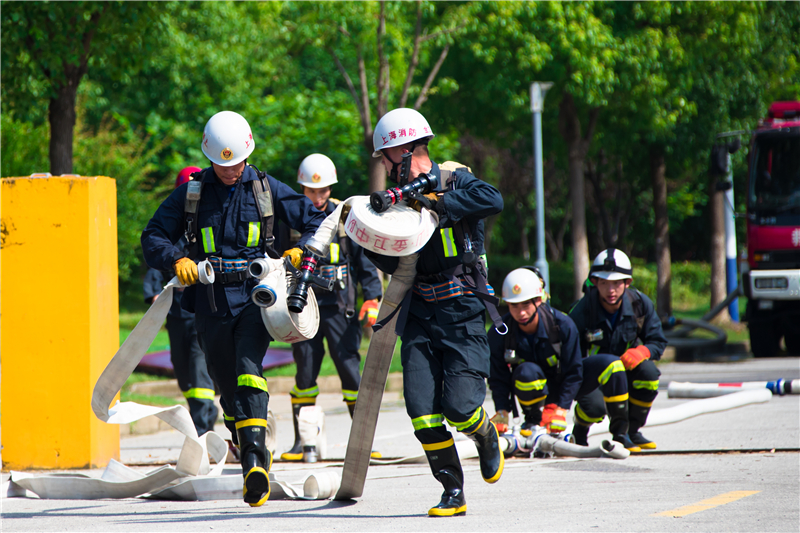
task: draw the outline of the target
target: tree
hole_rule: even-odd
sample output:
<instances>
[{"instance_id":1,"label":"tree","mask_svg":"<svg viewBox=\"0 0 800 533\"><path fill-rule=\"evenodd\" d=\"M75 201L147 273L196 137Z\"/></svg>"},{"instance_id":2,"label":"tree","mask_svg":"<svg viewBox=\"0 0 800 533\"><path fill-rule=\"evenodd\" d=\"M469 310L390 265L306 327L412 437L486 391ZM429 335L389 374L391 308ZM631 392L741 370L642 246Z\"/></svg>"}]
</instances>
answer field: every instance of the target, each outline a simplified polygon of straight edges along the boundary
<instances>
[{"instance_id":1,"label":"tree","mask_svg":"<svg viewBox=\"0 0 800 533\"><path fill-rule=\"evenodd\" d=\"M122 68L131 67L141 55L135 50L154 10L149 3L130 2L3 2L2 37L2 68L7 79L14 79L16 84L3 84L3 99L12 101L5 108L14 110L31 106L31 96L42 96L48 99L48 119L50 123L50 172L56 175L73 173L73 140L76 117L75 106L79 85L91 66L106 61Z\"/></svg>"},{"instance_id":2,"label":"tree","mask_svg":"<svg viewBox=\"0 0 800 533\"><path fill-rule=\"evenodd\" d=\"M447 56L453 39L463 28L461 21L464 6L416 1L413 13L407 3L361 2L336 4L336 9L331 10L327 4L298 4L287 7L293 13L285 18L294 31L292 37L297 49L313 46L324 47L335 65L359 114L364 148L370 156L373 151L373 116L376 123L391 107L391 101L398 101L397 107L406 107L416 94L412 108L419 110L436 88L433 84L441 67ZM369 157L369 190L385 189L385 171L379 159ZM427 71L424 82L419 86L420 71ZM392 89L402 85L400 92Z\"/></svg>"}]
</instances>

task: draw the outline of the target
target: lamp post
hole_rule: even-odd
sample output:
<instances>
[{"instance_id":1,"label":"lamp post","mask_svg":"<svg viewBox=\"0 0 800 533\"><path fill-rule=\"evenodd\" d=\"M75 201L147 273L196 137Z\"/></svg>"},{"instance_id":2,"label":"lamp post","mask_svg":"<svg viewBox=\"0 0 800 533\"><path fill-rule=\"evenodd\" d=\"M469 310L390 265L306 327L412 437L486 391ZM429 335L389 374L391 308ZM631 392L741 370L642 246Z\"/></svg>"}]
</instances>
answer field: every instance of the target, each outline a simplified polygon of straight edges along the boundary
<instances>
[{"instance_id":1,"label":"lamp post","mask_svg":"<svg viewBox=\"0 0 800 533\"><path fill-rule=\"evenodd\" d=\"M546 93L552 86L552 82L533 82L530 87L531 101L531 108L533 116L533 141L536 202L537 248L537 258L535 264L542 276L546 285L550 288L549 269L545 254L545 235L544 231L545 225L543 179L543 167L541 121L541 115Z\"/></svg>"}]
</instances>

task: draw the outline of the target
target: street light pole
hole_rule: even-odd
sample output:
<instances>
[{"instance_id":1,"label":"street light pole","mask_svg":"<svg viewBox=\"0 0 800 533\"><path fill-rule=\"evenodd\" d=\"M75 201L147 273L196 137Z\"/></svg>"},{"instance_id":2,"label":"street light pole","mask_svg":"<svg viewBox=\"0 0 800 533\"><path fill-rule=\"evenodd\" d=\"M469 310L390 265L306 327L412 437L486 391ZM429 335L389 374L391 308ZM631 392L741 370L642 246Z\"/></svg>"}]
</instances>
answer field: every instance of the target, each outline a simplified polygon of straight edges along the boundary
<instances>
[{"instance_id":1,"label":"street light pole","mask_svg":"<svg viewBox=\"0 0 800 533\"><path fill-rule=\"evenodd\" d=\"M552 290L549 278L549 268L545 254L545 225L543 179L543 167L541 117L546 92L552 87L553 83L549 82L533 82L530 87L531 101L531 108L533 116L533 144L536 199L537 243L537 258L535 264L542 276L549 290Z\"/></svg>"}]
</instances>

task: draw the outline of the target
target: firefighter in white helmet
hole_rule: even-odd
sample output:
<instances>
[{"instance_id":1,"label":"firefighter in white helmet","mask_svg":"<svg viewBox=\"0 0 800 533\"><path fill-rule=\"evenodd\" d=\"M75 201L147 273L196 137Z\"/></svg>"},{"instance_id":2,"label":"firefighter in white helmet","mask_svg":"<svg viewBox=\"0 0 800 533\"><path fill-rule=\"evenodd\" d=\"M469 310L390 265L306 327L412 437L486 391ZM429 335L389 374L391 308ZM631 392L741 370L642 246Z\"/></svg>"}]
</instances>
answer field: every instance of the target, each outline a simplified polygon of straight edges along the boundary
<instances>
[{"instance_id":1,"label":"firefighter in white helmet","mask_svg":"<svg viewBox=\"0 0 800 533\"><path fill-rule=\"evenodd\" d=\"M317 379L325 350L323 340L327 338L327 345L342 383L343 398L352 417L360 383L360 357L359 350L362 334L361 320L371 327L376 321L379 301L382 295L382 286L375 266L365 257L363 248L346 236L341 222L339 231L332 242L327 256L318 262L317 272L321 277L335 281L333 292L316 291L320 317L320 327L314 339L292 344L293 354L297 367L295 384L290 393L293 412L295 439L293 447L281 455L281 460L313 462L317 460L317 450L312 446L303 446L300 437L298 420L301 408L315 405L319 390ZM317 152L306 157L299 167L297 181L302 187L304 195L325 215L331 214L339 203L337 199L331 198L332 186L338 182L335 165L331 159ZM278 234L280 247L291 241L291 234L282 227ZM360 283L364 300L357 317L355 311L357 287ZM379 452L373 452L373 458L380 458Z\"/></svg>"},{"instance_id":2,"label":"firefighter in white helmet","mask_svg":"<svg viewBox=\"0 0 800 533\"><path fill-rule=\"evenodd\" d=\"M262 376L262 361L271 340L262 320L260 308L252 302L251 293L259 281L247 275L248 263L268 254L278 258L272 247L272 229L275 218L302 233L301 244L312 237L325 216L315 209L306 197L295 192L288 186L247 163L256 143L247 120L236 112L222 111L208 119L201 142L201 148L212 164L197 174L194 180L179 186L159 207L142 234L141 242L147 266L160 270L174 270L181 284L187 286L182 297L182 308L194 313L199 344L206 356L211 374L220 389L225 424L239 448L244 479L243 500L251 506L261 506L270 496L269 472L273 457L265 445L269 395L266 381ZM215 271L215 283L198 288L198 262L208 259ZM186 236L187 250L178 243L182 236Z\"/></svg>"},{"instance_id":3,"label":"firefighter in white helmet","mask_svg":"<svg viewBox=\"0 0 800 533\"><path fill-rule=\"evenodd\" d=\"M431 516L451 516L464 514L467 507L463 491L464 477L452 435L444 425L445 421L475 441L479 454L481 474L487 483L496 483L503 472L504 458L500 451L497 432L483 408L486 391L485 377L489 374L489 354L485 323L486 307L483 301L496 302L485 279L485 265L478 259L483 252L483 218L500 213L503 206L502 196L496 188L476 178L466 166L456 163L438 164L431 160L427 144L435 135L424 116L412 109L400 108L391 111L381 118L374 130L374 157L380 157L395 187L420 178L429 185L438 180L438 187L425 194L425 202L416 207L430 209L438 215L439 227L420 251L416 267L417 274L404 311L398 319L397 329L401 334L406 409L412 421L415 435L424 449L434 476L444 487L441 501L427 512ZM392 274L397 268L399 259L367 251L367 256L383 271ZM492 304L496 324L503 325Z\"/></svg>"},{"instance_id":4,"label":"firefighter in white helmet","mask_svg":"<svg viewBox=\"0 0 800 533\"><path fill-rule=\"evenodd\" d=\"M491 355L491 370L488 382L491 389L496 412L492 420L501 432L506 430L509 420L509 412L516 411L515 396L525 417L521 429L522 435L528 436L540 426L553 435L566 430L566 415L582 383L582 364L577 330L569 317L544 302L543 281L535 267L522 267L514 270L507 275L503 284L502 296L510 311L503 318L508 327L508 334L500 335L495 329L488 332Z\"/></svg>"},{"instance_id":5,"label":"firefighter in white helmet","mask_svg":"<svg viewBox=\"0 0 800 533\"><path fill-rule=\"evenodd\" d=\"M660 372L654 363L661 357L667 344L659 318L650 299L630 285L633 281L631 261L620 249L610 248L597 255L591 267L589 277L584 287L585 294L569 312L580 333L582 353L589 356L606 354L619 357L619 361L607 369L608 374L625 375L629 397L601 398L598 393L578 394L573 434L577 443L586 445L590 424L600 422L607 411L613 426L615 415L626 419L612 429L618 433L614 438L633 451L656 448L656 444L645 438L639 430L644 426L653 402L657 395Z\"/></svg>"}]
</instances>

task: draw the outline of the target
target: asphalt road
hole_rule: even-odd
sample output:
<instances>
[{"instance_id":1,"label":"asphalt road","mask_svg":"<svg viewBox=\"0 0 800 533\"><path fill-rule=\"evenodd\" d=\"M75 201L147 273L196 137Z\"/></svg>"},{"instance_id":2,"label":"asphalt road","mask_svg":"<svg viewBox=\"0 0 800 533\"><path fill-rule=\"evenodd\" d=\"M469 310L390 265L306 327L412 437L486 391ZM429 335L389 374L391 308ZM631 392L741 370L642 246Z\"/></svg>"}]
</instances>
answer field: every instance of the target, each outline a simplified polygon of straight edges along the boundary
<instances>
[{"instance_id":1,"label":"asphalt road","mask_svg":"<svg viewBox=\"0 0 800 533\"><path fill-rule=\"evenodd\" d=\"M696 417L673 424L646 428L645 434L658 443L658 454L634 455L625 460L556 458L509 460L501 480L493 486L482 482L476 459L464 459L468 511L465 517L429 518L426 510L437 502L442 491L426 465L371 466L363 497L353 502L271 500L261 508L249 508L240 501L183 502L137 499L115 500L43 500L32 498L2 498L2 531L460 531L800 531L800 396L773 397L769 402ZM800 358L786 358L722 364L662 364L662 387L670 381L753 381L800 378ZM383 404L375 446L387 456L420 454L400 397L388 395ZM173 431L128 438L122 440L122 462L142 464L176 460L182 438ZM325 406L330 460L343 457L350 421L338 395L328 395L319 401ZM288 400L274 397L271 406L278 419L278 453L289 447L292 439ZM276 463L274 470L277 477L292 482L308 471L307 466ZM662 390L653 409L669 408L691 400L668 399ZM605 435L590 436L590 443L599 441ZM237 473L236 464L225 473Z\"/></svg>"}]
</instances>

